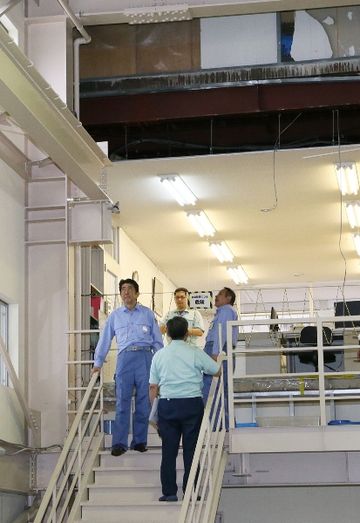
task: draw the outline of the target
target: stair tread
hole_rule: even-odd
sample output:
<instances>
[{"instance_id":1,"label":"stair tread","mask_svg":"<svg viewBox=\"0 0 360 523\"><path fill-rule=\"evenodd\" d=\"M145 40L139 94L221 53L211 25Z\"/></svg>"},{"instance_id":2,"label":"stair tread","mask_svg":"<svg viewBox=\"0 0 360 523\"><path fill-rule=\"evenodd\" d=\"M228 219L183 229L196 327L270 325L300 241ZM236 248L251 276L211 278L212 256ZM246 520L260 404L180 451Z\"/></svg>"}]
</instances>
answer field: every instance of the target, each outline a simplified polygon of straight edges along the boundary
<instances>
[{"instance_id":1,"label":"stair tread","mask_svg":"<svg viewBox=\"0 0 360 523\"><path fill-rule=\"evenodd\" d=\"M158 501L142 501L139 498L136 502L122 501L118 501L110 503L107 501L102 501L100 500L95 502L87 501L81 502L81 506L92 507L96 507L98 506L111 508L112 507L116 507L139 506L154 506L158 507L161 506L165 507L174 506L181 506L182 501L175 502L171 502L171 504Z\"/></svg>"},{"instance_id":2,"label":"stair tread","mask_svg":"<svg viewBox=\"0 0 360 523\"><path fill-rule=\"evenodd\" d=\"M159 472L159 468L149 467L152 465L150 464L147 466L135 467L130 465L124 466L123 467L120 463L118 466L108 466L104 465L96 467L93 467L92 471L98 471L102 472L111 471L127 471L125 472L132 471L136 472L141 471L148 471ZM179 470L179 468L177 465L177 470ZM181 467L180 465L180 469L181 471Z\"/></svg>"},{"instance_id":3,"label":"stair tread","mask_svg":"<svg viewBox=\"0 0 360 523\"><path fill-rule=\"evenodd\" d=\"M138 483L135 485L120 485L106 484L102 484L92 483L94 484L89 484L87 488L92 489L144 489L159 488L159 483L142 484Z\"/></svg>"},{"instance_id":4,"label":"stair tread","mask_svg":"<svg viewBox=\"0 0 360 523\"><path fill-rule=\"evenodd\" d=\"M148 445L148 450L144 453L139 453L139 452L132 449L128 449L127 452L131 452L131 455L141 455L160 454L162 453L161 447L149 446ZM105 448L104 450L100 450L99 454L102 455L107 455L111 454L111 448Z\"/></svg>"}]
</instances>

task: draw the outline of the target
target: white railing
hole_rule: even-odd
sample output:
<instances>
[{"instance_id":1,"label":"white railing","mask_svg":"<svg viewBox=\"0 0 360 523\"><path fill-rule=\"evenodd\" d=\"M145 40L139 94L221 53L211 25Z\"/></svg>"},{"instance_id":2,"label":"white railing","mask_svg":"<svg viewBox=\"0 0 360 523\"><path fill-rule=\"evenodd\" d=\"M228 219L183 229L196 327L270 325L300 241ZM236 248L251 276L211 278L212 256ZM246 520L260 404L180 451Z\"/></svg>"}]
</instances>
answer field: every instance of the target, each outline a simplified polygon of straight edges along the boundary
<instances>
[{"instance_id":1,"label":"white railing","mask_svg":"<svg viewBox=\"0 0 360 523\"><path fill-rule=\"evenodd\" d=\"M213 378L196 447L178 522L183 523L212 523L215 519L226 461L226 453L224 449L225 431L225 405L224 382L224 373L218 378ZM224 360L226 356L219 357Z\"/></svg>"},{"instance_id":2,"label":"white railing","mask_svg":"<svg viewBox=\"0 0 360 523\"><path fill-rule=\"evenodd\" d=\"M360 316L338 316L324 318L318 317L297 318L297 321L305 326L310 324L317 327L317 340L315 346L306 346L299 343L294 346L284 346L281 342L281 333L273 334L273 347L251 347L251 333L245 335L249 337L249 343L244 343L244 347L233 349L228 346L229 361L228 366L229 410L229 421L230 429L234 429L236 414L234 407L249 404L253 412L257 405L289 403L289 414L295 417L294 404L312 403L317 405L320 426L326 426L329 421L328 417L327 406L330 402L349 400L359 401L360 395L358 390L352 393L335 395L326 390L326 379L337 377L360 377L360 369L327 371L324 362L324 351L343 351L345 359L346 352L360 349L358 344L323 345L322 327L337 322L360 322ZM263 356L265 361L266 356L277 354L280 362L280 355L288 357L292 353L300 354L309 350L317 352L317 370L309 368L309 372L290 372L286 369L281 372L279 363L279 372L242 373L240 378L250 378L254 380L271 380L282 379L297 380L316 379L317 386L311 395L301 394L295 395L293 390L281 390L280 394L272 393L262 394L252 391L248 398L235 398L233 390L233 369L238 358L254 355ZM290 325L294 323L293 318L270 320L245 320L227 322L227 340L231 339L231 332L233 327L239 327L263 325ZM353 327L354 332L360 332L359 327ZM291 334L288 330L284 335Z\"/></svg>"},{"instance_id":3,"label":"white railing","mask_svg":"<svg viewBox=\"0 0 360 523\"><path fill-rule=\"evenodd\" d=\"M103 435L100 430L102 411L100 407L102 388L102 379L101 374L96 373L92 376L66 440L62 451L43 498L35 519L34 523L69 523L80 518L80 504L86 497L88 479L103 442ZM98 377L101 385L95 387Z\"/></svg>"}]
</instances>

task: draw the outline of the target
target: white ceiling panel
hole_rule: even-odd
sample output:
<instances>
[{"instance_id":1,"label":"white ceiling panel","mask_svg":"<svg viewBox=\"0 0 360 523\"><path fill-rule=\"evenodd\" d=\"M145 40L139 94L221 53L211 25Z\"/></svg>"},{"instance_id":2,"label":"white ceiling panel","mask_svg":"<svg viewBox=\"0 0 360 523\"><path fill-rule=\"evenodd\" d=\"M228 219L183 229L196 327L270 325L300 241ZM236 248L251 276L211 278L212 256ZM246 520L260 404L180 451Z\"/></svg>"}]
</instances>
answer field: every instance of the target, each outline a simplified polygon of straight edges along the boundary
<instances>
[{"instance_id":1,"label":"white ceiling panel","mask_svg":"<svg viewBox=\"0 0 360 523\"><path fill-rule=\"evenodd\" d=\"M109 192L113 201L120 201L120 222L125 231L176 285L186 285L194 289L218 288L230 284L225 265L220 264L213 255L206 240L200 238L190 225L185 210L174 201L161 184L158 175L178 172L199 199L197 208L204 209L218 232L214 239L225 240L235 255L235 262L241 264L247 272L252 286L285 283L296 284L312 282L341 281L344 276L346 258L347 279L357 279L360 272L360 259L354 250L351 231L346 219L333 165L338 159L337 153L323 156L324 152L335 153L335 148L285 151L277 151L275 161L275 183L278 201L275 207L273 152L252 153L124 162L115 163L109 170ZM360 148L352 147L348 154L345 148L340 156L342 161L360 161ZM339 246L341 232L341 251Z\"/></svg>"}]
</instances>

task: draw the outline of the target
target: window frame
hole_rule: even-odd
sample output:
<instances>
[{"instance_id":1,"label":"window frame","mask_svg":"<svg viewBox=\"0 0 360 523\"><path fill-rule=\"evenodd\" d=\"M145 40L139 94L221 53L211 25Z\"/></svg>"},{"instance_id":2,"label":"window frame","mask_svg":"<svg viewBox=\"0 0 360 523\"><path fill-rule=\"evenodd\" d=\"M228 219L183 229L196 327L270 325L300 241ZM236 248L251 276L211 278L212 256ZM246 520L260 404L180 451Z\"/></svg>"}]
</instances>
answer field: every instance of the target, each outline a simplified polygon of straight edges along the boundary
<instances>
[{"instance_id":1,"label":"window frame","mask_svg":"<svg viewBox=\"0 0 360 523\"><path fill-rule=\"evenodd\" d=\"M0 334L7 350L9 350L9 304L4 301L0 299ZM0 354L0 385L7 387L9 386L9 375L7 369L3 360Z\"/></svg>"}]
</instances>

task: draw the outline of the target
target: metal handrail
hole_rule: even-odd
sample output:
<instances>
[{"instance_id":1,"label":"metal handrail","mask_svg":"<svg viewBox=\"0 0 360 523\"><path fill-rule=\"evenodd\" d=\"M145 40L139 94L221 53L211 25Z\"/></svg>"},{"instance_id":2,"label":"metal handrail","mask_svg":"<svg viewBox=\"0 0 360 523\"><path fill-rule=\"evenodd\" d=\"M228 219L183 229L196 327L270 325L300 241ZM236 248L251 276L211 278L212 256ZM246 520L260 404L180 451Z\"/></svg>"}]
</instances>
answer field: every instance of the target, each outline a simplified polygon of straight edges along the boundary
<instances>
[{"instance_id":1,"label":"metal handrail","mask_svg":"<svg viewBox=\"0 0 360 523\"><path fill-rule=\"evenodd\" d=\"M323 344L322 329L324 325L333 324L337 322L360 322L360 315L353 316L334 316L322 317L316 316L312 317L296 318L296 321L304 325L312 325L317 327L317 338L316 345L311 347L299 346L294 348L281 346L280 344L269 349L263 347L257 348L245 347L238 350L232 350L228 343L227 347L229 358L228 366L229 414L229 421L230 429L235 429L235 404L233 388L233 370L235 362L234 359L244 354L269 353L277 353L306 352L310 350L317 352L318 362L318 370L311 370L311 372L275 373L271 372L264 374L251 374L250 376L255 379L264 378L276 378L316 376L318 383L318 396L314 400L316 399L319 406L320 420L320 426L327 426L326 405L327 400L325 386L325 378L330 374L324 370L324 351L338 350L340 349L344 351L360 347L357 345L349 345L329 346ZM226 326L227 340L231 339L231 335L233 327L238 327L264 325L268 326L277 324L284 325L290 325L294 323L294 318L280 318L276 319L244 320L229 321ZM349 372L341 372L338 371L331 373L331 376L349 374ZM258 399L256 396L256 402L274 401L274 399ZM289 403L294 400L290 390L288 400ZM254 403L254 395L246 402ZM358 374L358 371L351 371L351 374ZM246 373L243 377L247 377Z\"/></svg>"},{"instance_id":2,"label":"metal handrail","mask_svg":"<svg viewBox=\"0 0 360 523\"><path fill-rule=\"evenodd\" d=\"M213 378L205 409L186 489L179 517L178 523L212 523L215 519L225 466L226 456L224 452L225 431L225 405L224 382L224 372L217 378ZM222 354L219 359L226 360L226 356Z\"/></svg>"},{"instance_id":3,"label":"metal handrail","mask_svg":"<svg viewBox=\"0 0 360 523\"><path fill-rule=\"evenodd\" d=\"M79 507L83 493L86 488L86 483L84 471L88 464L93 443L99 447L101 440L95 441L95 436L100 433L102 411L95 408L100 401L103 385L100 373L100 385L95 387L99 373L94 373L87 388L66 440L58 461L50 480L36 516L33 523L59 523L71 521L69 514L74 513L74 506Z\"/></svg>"}]
</instances>

